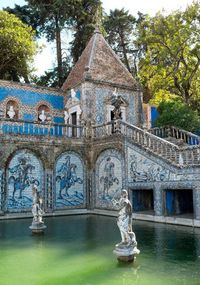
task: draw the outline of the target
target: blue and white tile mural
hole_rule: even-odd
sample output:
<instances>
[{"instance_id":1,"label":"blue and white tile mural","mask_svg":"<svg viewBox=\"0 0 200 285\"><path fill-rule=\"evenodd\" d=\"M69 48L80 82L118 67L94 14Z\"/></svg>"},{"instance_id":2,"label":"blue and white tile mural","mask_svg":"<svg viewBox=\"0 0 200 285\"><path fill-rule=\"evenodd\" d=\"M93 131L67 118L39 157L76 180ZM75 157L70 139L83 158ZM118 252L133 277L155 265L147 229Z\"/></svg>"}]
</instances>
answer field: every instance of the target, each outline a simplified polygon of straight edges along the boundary
<instances>
[{"instance_id":1,"label":"blue and white tile mural","mask_svg":"<svg viewBox=\"0 0 200 285\"><path fill-rule=\"evenodd\" d=\"M195 173L190 170L192 172L185 172L180 169L179 171L175 171L171 170L169 166L168 166L164 163L161 164L161 160L159 159L154 159L155 161L146 157L146 156L141 154L141 153L130 147L128 147L127 149L128 161L127 159L128 175L128 181L129 183L136 182L164 182L171 181L198 180L199 178L199 174ZM158 163L155 162L157 161Z\"/></svg>"},{"instance_id":2,"label":"blue and white tile mural","mask_svg":"<svg viewBox=\"0 0 200 285\"><path fill-rule=\"evenodd\" d=\"M56 191L56 208L62 208L76 206L84 206L85 202L85 184L86 182L84 176L84 166L83 162L79 156L75 153L71 152L68 152L61 155L58 159L56 163L55 175Z\"/></svg>"},{"instance_id":3,"label":"blue and white tile mural","mask_svg":"<svg viewBox=\"0 0 200 285\"><path fill-rule=\"evenodd\" d=\"M113 149L114 150L107 150L102 153L97 160L96 165L96 172L95 176L96 184L95 207L98 208L103 208L110 209L114 208L114 206L112 202L112 199L116 198L121 192L122 187L123 171L122 172L123 166L123 162L121 154L117 151Z\"/></svg>"},{"instance_id":4,"label":"blue and white tile mural","mask_svg":"<svg viewBox=\"0 0 200 285\"><path fill-rule=\"evenodd\" d=\"M7 186L8 190L7 198L7 210L11 212L11 211L22 210L30 210L32 206L32 187L34 183L37 184L39 190L41 191L42 184L43 170L41 163L34 154L27 150L22 150L17 152L10 162L8 166L7 173Z\"/></svg>"}]
</instances>

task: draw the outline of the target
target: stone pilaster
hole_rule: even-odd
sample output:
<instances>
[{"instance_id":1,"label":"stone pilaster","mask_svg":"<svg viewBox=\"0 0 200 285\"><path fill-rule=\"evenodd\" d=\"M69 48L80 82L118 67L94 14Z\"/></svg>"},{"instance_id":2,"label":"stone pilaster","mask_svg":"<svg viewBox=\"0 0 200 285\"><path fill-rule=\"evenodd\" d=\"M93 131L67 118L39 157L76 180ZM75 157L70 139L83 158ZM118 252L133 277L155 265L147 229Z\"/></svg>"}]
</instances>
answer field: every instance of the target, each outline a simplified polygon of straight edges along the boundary
<instances>
[{"instance_id":1,"label":"stone pilaster","mask_svg":"<svg viewBox=\"0 0 200 285\"><path fill-rule=\"evenodd\" d=\"M200 220L200 182L196 182L194 186L193 187L193 193L194 201L193 199L194 203L193 203L194 205L194 215L195 219Z\"/></svg>"},{"instance_id":2,"label":"stone pilaster","mask_svg":"<svg viewBox=\"0 0 200 285\"><path fill-rule=\"evenodd\" d=\"M53 171L49 169L47 169L45 173L45 211L48 212L52 212L54 207L54 203L53 182Z\"/></svg>"},{"instance_id":3,"label":"stone pilaster","mask_svg":"<svg viewBox=\"0 0 200 285\"><path fill-rule=\"evenodd\" d=\"M161 183L155 183L154 188L154 207L155 215L158 216L162 216L164 211L163 210L163 192L161 187Z\"/></svg>"},{"instance_id":4,"label":"stone pilaster","mask_svg":"<svg viewBox=\"0 0 200 285\"><path fill-rule=\"evenodd\" d=\"M5 210L6 204L6 190L5 190L6 188L5 173L3 170L0 170L0 214L3 214Z\"/></svg>"}]
</instances>

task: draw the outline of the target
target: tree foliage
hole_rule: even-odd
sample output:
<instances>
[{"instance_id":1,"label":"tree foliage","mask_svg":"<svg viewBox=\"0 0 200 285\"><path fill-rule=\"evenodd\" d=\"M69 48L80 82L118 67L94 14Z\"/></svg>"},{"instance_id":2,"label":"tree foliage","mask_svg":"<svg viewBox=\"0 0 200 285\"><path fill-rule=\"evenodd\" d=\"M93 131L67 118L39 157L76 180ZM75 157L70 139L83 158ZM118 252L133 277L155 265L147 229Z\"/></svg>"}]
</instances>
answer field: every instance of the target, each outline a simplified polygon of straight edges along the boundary
<instances>
[{"instance_id":1,"label":"tree foliage","mask_svg":"<svg viewBox=\"0 0 200 285\"><path fill-rule=\"evenodd\" d=\"M136 51L133 45L133 33L135 28L136 22L137 22L135 17L130 14L129 15L129 11L125 11L124 8L120 10L119 9L111 10L109 15L104 16L104 22L103 22L105 30L107 33L107 38L108 42L112 48L115 52L120 58L123 62L129 71L130 73L134 69L134 73L136 73L135 70L133 63L133 58Z\"/></svg>"},{"instance_id":2,"label":"tree foliage","mask_svg":"<svg viewBox=\"0 0 200 285\"><path fill-rule=\"evenodd\" d=\"M46 80L51 73L55 79L55 83L61 86L63 82L63 75L66 67L65 62L69 61L66 57L66 50L64 51L62 44L62 31L67 28L71 30L73 34L73 40L71 43L71 55L75 64L86 45L96 26L100 24L102 13L101 0L43 0L45 1L37 0L26 0L27 5L23 6L15 5L15 9L6 8L6 10L18 16L21 20L30 25L36 30L36 37L45 36L48 42L50 42L55 40L56 44L57 68L56 66L52 71L46 73L38 82L42 83L45 76Z\"/></svg>"},{"instance_id":3,"label":"tree foliage","mask_svg":"<svg viewBox=\"0 0 200 285\"><path fill-rule=\"evenodd\" d=\"M45 71L45 74L40 76L36 76L36 75L32 77L32 82L40 86L54 87L58 87L60 83L60 79L61 81L61 85L65 81L71 70L71 66L68 61L63 61L62 66L62 72L63 70L62 77L60 78L58 78L58 68L56 67L49 71Z\"/></svg>"},{"instance_id":4,"label":"tree foliage","mask_svg":"<svg viewBox=\"0 0 200 285\"><path fill-rule=\"evenodd\" d=\"M196 108L200 98L200 32L200 4L197 2L190 6L183 12L178 10L166 16L160 13L158 13L155 17L151 18L147 16L145 18L140 24L138 28L138 37L136 43L137 47L142 50L143 56L139 64L140 71L139 75L143 84L150 91L151 96L155 97L162 90L176 95L180 97L182 101Z\"/></svg>"},{"instance_id":5,"label":"tree foliage","mask_svg":"<svg viewBox=\"0 0 200 285\"><path fill-rule=\"evenodd\" d=\"M73 16L72 29L74 31L73 35L74 39L71 43L71 55L73 59L73 62L76 63L82 53L94 31L96 27L103 31L102 26L102 4L100 0L81 0L81 2L78 8L75 12Z\"/></svg>"},{"instance_id":6,"label":"tree foliage","mask_svg":"<svg viewBox=\"0 0 200 285\"><path fill-rule=\"evenodd\" d=\"M34 42L34 33L31 27L29 27L13 15L5 11L0 11L0 59L1 57L0 66L0 79L6 79L10 80L19 81L20 77L23 77L26 82L28 82L28 76L31 70L30 67L30 63L36 51L36 46Z\"/></svg>"},{"instance_id":7,"label":"tree foliage","mask_svg":"<svg viewBox=\"0 0 200 285\"><path fill-rule=\"evenodd\" d=\"M173 126L190 131L191 132L198 132L200 127L200 118L197 114L197 113L192 110L187 104L183 103L178 100L174 100L176 101L164 101L159 104L158 109L159 114L158 118L155 123L155 126Z\"/></svg>"}]
</instances>

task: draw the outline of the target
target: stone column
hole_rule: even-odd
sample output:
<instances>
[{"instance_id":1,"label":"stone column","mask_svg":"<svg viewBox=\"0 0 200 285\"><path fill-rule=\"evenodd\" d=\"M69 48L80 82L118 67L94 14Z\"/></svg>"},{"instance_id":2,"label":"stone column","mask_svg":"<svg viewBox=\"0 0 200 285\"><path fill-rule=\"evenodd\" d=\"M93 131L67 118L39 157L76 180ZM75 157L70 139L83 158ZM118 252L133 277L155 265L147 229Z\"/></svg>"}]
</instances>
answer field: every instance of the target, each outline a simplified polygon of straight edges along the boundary
<instances>
[{"instance_id":1,"label":"stone column","mask_svg":"<svg viewBox=\"0 0 200 285\"><path fill-rule=\"evenodd\" d=\"M160 184L159 182L154 184L154 191L153 189L154 195L154 207L155 215L158 216L162 216L164 212L163 209L163 191L161 187L161 182Z\"/></svg>"},{"instance_id":2,"label":"stone column","mask_svg":"<svg viewBox=\"0 0 200 285\"><path fill-rule=\"evenodd\" d=\"M3 214L5 209L5 174L3 170L0 170L0 214Z\"/></svg>"},{"instance_id":3,"label":"stone column","mask_svg":"<svg viewBox=\"0 0 200 285\"><path fill-rule=\"evenodd\" d=\"M81 124L81 119L82 109L81 111L80 106L77 112L77 125L80 126ZM77 128L77 137L80 137L81 133L80 132L80 128Z\"/></svg>"},{"instance_id":4,"label":"stone column","mask_svg":"<svg viewBox=\"0 0 200 285\"><path fill-rule=\"evenodd\" d=\"M54 205L53 204L53 171L49 169L47 169L45 173L45 211L48 212L53 212Z\"/></svg>"},{"instance_id":5,"label":"stone column","mask_svg":"<svg viewBox=\"0 0 200 285\"><path fill-rule=\"evenodd\" d=\"M200 220L200 182L196 182L193 186L193 198L194 204L193 202L194 206L194 215L195 219Z\"/></svg>"}]
</instances>

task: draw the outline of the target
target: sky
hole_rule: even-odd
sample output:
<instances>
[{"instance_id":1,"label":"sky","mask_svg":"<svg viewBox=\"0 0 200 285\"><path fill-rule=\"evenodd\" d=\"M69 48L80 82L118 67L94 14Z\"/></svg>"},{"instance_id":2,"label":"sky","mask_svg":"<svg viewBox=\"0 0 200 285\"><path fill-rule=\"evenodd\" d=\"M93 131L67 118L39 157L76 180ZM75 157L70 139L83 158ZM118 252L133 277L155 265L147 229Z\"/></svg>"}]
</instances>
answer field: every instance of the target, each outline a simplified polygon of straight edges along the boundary
<instances>
[{"instance_id":1,"label":"sky","mask_svg":"<svg viewBox=\"0 0 200 285\"><path fill-rule=\"evenodd\" d=\"M159 11L164 10L168 13L178 9L185 9L188 5L192 4L193 0L122 0L101 0L103 4L103 7L106 13L109 13L110 10L119 9L123 8L128 11L132 14L136 16L138 11L139 11L145 14L150 14L148 15L153 16ZM46 43L45 38L38 41L40 45L42 44L46 45L42 52L36 56L34 61L37 75L42 75L46 69L50 69L55 61L55 56L56 52L55 48L55 44ZM14 4L23 5L27 3L23 0L0 0L0 9L7 6L14 7ZM66 34L66 38L70 36Z\"/></svg>"}]
</instances>

